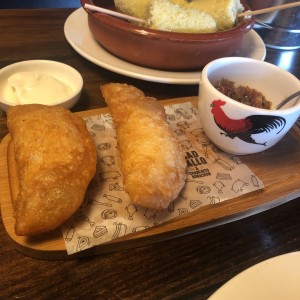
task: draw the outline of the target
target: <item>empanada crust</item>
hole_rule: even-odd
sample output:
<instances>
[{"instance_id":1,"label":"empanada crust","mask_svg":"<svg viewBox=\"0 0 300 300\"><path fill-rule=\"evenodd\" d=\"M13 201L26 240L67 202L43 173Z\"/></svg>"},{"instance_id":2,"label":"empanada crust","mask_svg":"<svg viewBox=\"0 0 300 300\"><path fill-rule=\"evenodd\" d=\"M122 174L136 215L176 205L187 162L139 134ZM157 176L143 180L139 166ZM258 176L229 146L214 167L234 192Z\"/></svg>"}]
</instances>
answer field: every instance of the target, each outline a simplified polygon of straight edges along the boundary
<instances>
[{"instance_id":1,"label":"empanada crust","mask_svg":"<svg viewBox=\"0 0 300 300\"><path fill-rule=\"evenodd\" d=\"M124 180L124 187L130 198L133 202L142 206L153 209L165 209L177 197L184 185L186 176L186 164L185 155L179 143L170 130L167 123L164 108L153 98L147 97L138 89L132 86L124 84L116 84L112 83L100 87L108 106L116 127L118 145L120 156L120 165Z\"/></svg>"},{"instance_id":2,"label":"empanada crust","mask_svg":"<svg viewBox=\"0 0 300 300\"><path fill-rule=\"evenodd\" d=\"M33 104L12 107L7 111L9 132L11 136L14 150L14 156L19 184L19 196L13 200L16 220L15 229L16 235L32 235L50 231L58 227L76 211L83 201L87 187L96 170L96 149L94 144L83 120L62 107L50 107L42 105Z\"/></svg>"}]
</instances>

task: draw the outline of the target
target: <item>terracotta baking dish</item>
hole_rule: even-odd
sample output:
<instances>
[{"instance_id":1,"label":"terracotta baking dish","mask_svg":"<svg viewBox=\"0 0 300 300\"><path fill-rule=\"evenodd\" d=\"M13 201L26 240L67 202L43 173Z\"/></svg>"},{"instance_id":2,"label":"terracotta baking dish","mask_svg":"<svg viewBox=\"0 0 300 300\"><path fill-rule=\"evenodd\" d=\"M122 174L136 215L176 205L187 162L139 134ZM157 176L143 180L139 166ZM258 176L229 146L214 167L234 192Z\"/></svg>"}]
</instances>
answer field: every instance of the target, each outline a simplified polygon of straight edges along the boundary
<instances>
[{"instance_id":1,"label":"terracotta baking dish","mask_svg":"<svg viewBox=\"0 0 300 300\"><path fill-rule=\"evenodd\" d=\"M254 26L255 18L251 17L239 20L238 24L233 29L215 33L205 33L201 34L170 32L151 29L133 24L122 19L101 13L87 10L89 28L97 41L107 50L118 57L134 64L146 67L165 70L193 70L201 68L209 62L215 59L232 55L240 48L244 35ZM87 3L109 9L116 10L113 0L81 0L82 6ZM242 2L245 8L249 8L246 4Z\"/></svg>"}]
</instances>

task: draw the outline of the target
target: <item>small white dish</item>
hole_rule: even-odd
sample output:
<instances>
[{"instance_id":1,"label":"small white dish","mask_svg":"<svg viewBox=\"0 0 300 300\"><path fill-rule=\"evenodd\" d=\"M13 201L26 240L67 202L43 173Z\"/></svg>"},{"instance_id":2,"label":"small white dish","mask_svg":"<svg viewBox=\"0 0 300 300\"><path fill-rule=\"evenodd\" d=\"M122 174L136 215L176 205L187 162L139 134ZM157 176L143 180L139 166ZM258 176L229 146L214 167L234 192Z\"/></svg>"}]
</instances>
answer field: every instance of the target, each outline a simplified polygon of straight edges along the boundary
<instances>
[{"instance_id":1,"label":"small white dish","mask_svg":"<svg viewBox=\"0 0 300 300\"><path fill-rule=\"evenodd\" d=\"M99 66L119 74L138 79L154 82L173 84L180 84L184 85L193 84L199 84L201 72L199 71L185 72L177 72L156 70L135 65L120 59L106 51L94 38L89 29L87 15L83 8L79 8L72 13L66 20L64 28L65 37L74 50L86 59ZM264 43L257 33L253 29L245 35L241 49L236 54L236 56L249 57L259 60L265 60L266 50Z\"/></svg>"},{"instance_id":2,"label":"small white dish","mask_svg":"<svg viewBox=\"0 0 300 300\"><path fill-rule=\"evenodd\" d=\"M296 97L281 109L277 110L274 109L280 102L288 96L300 90L300 81L292 74L270 63L249 58L237 57L227 57L212 61L204 67L202 74L199 90L199 97L198 106L203 128L206 134L218 147L226 152L237 155L251 154L267 150L281 140L294 124L297 120L300 114L300 97ZM215 88L216 83L224 79L234 82L236 86L247 86L263 94L267 100L272 102L271 109L258 108L244 104L226 96Z\"/></svg>"},{"instance_id":3,"label":"small white dish","mask_svg":"<svg viewBox=\"0 0 300 300\"><path fill-rule=\"evenodd\" d=\"M0 70L0 108L5 111L9 106L16 105L10 98L11 88L8 83L8 78L15 74L25 72L35 73L39 74L43 74L51 77L62 82L71 89L70 95L61 99L57 101L46 103L51 106L59 105L69 109L76 104L80 97L83 85L83 81L82 77L79 72L70 66L56 61L44 60L29 60L27 61L23 61L9 65L5 67ZM47 90L43 91L43 93L47 94Z\"/></svg>"},{"instance_id":4,"label":"small white dish","mask_svg":"<svg viewBox=\"0 0 300 300\"><path fill-rule=\"evenodd\" d=\"M294 252L282 255L266 260L251 267L242 272L227 282L211 296L208 300L231 300L235 299L250 300L283 300L300 300L300 287L299 283L300 273L300 252Z\"/></svg>"}]
</instances>

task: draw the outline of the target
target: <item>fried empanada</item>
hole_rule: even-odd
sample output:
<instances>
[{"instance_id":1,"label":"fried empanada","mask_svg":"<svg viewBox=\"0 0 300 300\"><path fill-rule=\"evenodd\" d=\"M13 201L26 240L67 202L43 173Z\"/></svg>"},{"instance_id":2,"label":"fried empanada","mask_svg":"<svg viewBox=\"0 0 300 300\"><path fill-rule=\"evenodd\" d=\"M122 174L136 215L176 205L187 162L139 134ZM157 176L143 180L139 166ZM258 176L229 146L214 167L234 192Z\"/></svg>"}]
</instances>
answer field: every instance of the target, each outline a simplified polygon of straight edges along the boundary
<instances>
[{"instance_id":1,"label":"fried empanada","mask_svg":"<svg viewBox=\"0 0 300 300\"><path fill-rule=\"evenodd\" d=\"M62 107L52 107L36 104L11 107L7 110L8 126L11 137L12 151L8 153L9 170L16 170L18 196L13 201L15 217L15 231L17 235L32 235L50 231L58 227L76 211L83 201L87 187L96 170L96 149L94 144L83 120Z\"/></svg>"},{"instance_id":2,"label":"fried empanada","mask_svg":"<svg viewBox=\"0 0 300 300\"><path fill-rule=\"evenodd\" d=\"M124 84L111 83L101 87L101 90L108 106L116 127L117 138L120 157L120 167L123 175L124 187L130 198L134 203L148 208L157 209L165 209L177 197L184 185L186 176L186 164L185 155L178 141L173 135L168 126L164 109L155 98L145 97L143 92L132 86Z\"/></svg>"}]
</instances>

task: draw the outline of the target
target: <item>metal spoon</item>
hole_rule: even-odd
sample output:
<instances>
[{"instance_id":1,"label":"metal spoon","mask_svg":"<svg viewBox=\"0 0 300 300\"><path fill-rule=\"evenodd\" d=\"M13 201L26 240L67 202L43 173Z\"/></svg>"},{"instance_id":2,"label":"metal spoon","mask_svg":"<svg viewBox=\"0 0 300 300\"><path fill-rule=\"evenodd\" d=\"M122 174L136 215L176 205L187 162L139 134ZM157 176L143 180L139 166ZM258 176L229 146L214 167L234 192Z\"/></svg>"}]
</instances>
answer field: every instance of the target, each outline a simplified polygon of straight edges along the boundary
<instances>
[{"instance_id":1,"label":"metal spoon","mask_svg":"<svg viewBox=\"0 0 300 300\"><path fill-rule=\"evenodd\" d=\"M275 108L275 110L277 110L281 108L291 100L300 95L300 91L298 91L289 96L278 104Z\"/></svg>"}]
</instances>

